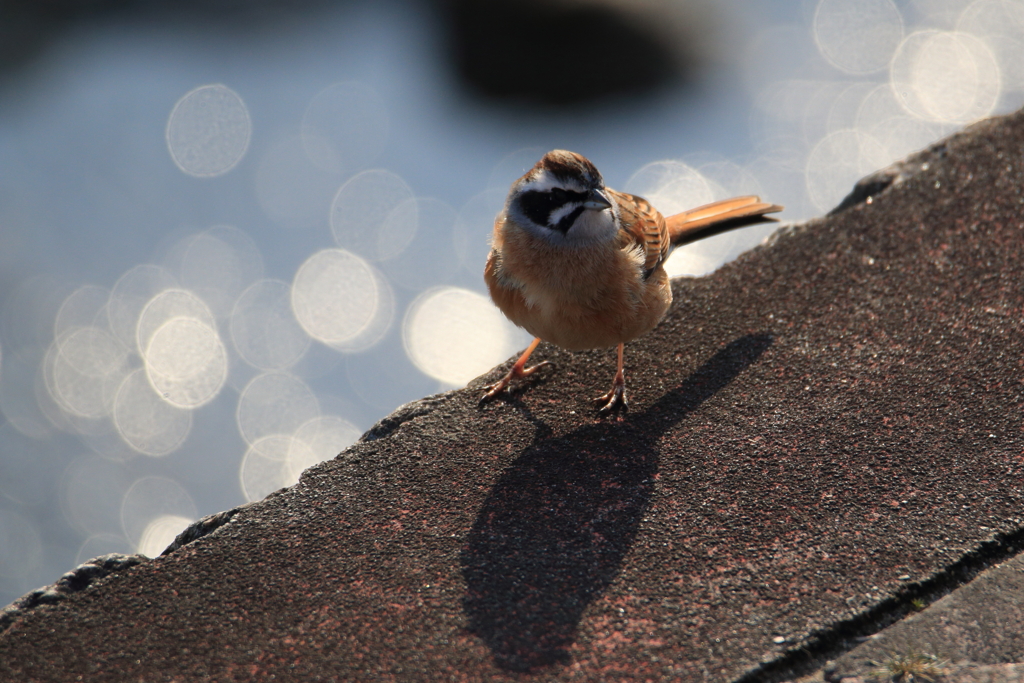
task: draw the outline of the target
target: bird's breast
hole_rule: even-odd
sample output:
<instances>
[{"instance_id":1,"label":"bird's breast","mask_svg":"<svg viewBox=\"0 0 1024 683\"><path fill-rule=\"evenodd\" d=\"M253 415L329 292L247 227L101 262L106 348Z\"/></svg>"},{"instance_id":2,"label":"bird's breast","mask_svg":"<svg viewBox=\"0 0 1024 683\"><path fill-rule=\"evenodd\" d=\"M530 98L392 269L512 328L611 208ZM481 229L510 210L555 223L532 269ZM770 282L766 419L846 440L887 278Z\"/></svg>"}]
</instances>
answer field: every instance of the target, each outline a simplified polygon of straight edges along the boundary
<instances>
[{"instance_id":1,"label":"bird's breast","mask_svg":"<svg viewBox=\"0 0 1024 683\"><path fill-rule=\"evenodd\" d=\"M624 250L611 243L592 245L585 249L554 246L517 230L495 245L501 256L494 265L488 264L490 274L487 278L492 297L508 318L534 335L569 350L609 347L636 338L653 328L664 315L671 301L671 291L663 269L643 279L643 256L633 250Z\"/></svg>"}]
</instances>

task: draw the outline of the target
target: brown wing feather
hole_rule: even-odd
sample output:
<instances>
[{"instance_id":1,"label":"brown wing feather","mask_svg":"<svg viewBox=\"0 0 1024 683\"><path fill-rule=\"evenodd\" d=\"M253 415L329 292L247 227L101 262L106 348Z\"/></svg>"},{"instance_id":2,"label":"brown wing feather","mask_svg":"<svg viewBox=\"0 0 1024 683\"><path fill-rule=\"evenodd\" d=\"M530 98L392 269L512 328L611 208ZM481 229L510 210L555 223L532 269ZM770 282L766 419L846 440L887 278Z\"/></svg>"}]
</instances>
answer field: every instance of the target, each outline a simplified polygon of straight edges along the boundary
<instances>
[{"instance_id":1,"label":"brown wing feather","mask_svg":"<svg viewBox=\"0 0 1024 683\"><path fill-rule=\"evenodd\" d=\"M666 259L671 246L665 218L646 200L637 196L606 189L609 194L613 196L618 206L622 223L621 248L641 248L645 256L645 273L650 273Z\"/></svg>"},{"instance_id":2,"label":"brown wing feather","mask_svg":"<svg viewBox=\"0 0 1024 683\"><path fill-rule=\"evenodd\" d=\"M764 215L784 210L782 206L762 202L758 196L749 195L715 202L668 217L666 223L669 239L672 246L679 246L734 229L764 222L773 222L777 219Z\"/></svg>"}]
</instances>

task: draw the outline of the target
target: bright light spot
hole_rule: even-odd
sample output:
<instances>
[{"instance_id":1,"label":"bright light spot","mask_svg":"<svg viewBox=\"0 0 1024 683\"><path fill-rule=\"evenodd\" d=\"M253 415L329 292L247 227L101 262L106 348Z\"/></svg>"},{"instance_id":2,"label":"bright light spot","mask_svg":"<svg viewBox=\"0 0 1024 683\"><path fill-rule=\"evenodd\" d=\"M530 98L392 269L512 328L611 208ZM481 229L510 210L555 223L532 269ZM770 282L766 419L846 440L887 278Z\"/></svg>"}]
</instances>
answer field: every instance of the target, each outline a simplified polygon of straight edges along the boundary
<instances>
[{"instance_id":1,"label":"bright light spot","mask_svg":"<svg viewBox=\"0 0 1024 683\"><path fill-rule=\"evenodd\" d=\"M155 391L167 401L179 407L192 409L207 403L215 397L226 382L228 367L226 350L216 330L198 318L179 316L168 320L152 334L144 355L147 376Z\"/></svg>"},{"instance_id":2,"label":"bright light spot","mask_svg":"<svg viewBox=\"0 0 1024 683\"><path fill-rule=\"evenodd\" d=\"M72 328L95 326L102 328L106 326L106 306L111 292L102 286L86 285L77 289L65 299L57 313L54 323L54 338L58 338Z\"/></svg>"},{"instance_id":3,"label":"bright light spot","mask_svg":"<svg viewBox=\"0 0 1024 683\"><path fill-rule=\"evenodd\" d=\"M35 392L38 406L52 425L65 432L80 435L98 435L109 431L111 424L107 418L110 406L106 399L113 396L110 386L117 378L112 376L105 381L83 375L61 358L59 342L55 341L48 348L42 361ZM80 405L87 414L83 415L73 410L76 404ZM100 401L98 406L92 403L96 400Z\"/></svg>"},{"instance_id":4,"label":"bright light spot","mask_svg":"<svg viewBox=\"0 0 1024 683\"><path fill-rule=\"evenodd\" d=\"M295 450L301 451L300 459L309 458L308 447L301 442L295 444L290 436L273 434L261 438L252 443L243 458L239 473L241 487L246 500L251 501L260 500L280 488L294 484L297 478L293 481L288 465L289 453Z\"/></svg>"},{"instance_id":5,"label":"bright light spot","mask_svg":"<svg viewBox=\"0 0 1024 683\"><path fill-rule=\"evenodd\" d=\"M218 317L228 315L238 297L244 289L263 276L263 260L258 248L251 238L241 230L230 226L217 226L187 238L180 247L180 280L183 287L196 293L203 301L208 303Z\"/></svg>"},{"instance_id":6,"label":"bright light spot","mask_svg":"<svg viewBox=\"0 0 1024 683\"><path fill-rule=\"evenodd\" d=\"M806 165L807 190L812 201L819 210L826 211L832 209L847 195L851 192L856 182L866 175L884 166L889 160L888 152L878 141L868 134L854 130L844 130L831 134L820 141L811 152Z\"/></svg>"},{"instance_id":7,"label":"bright light spot","mask_svg":"<svg viewBox=\"0 0 1024 683\"><path fill-rule=\"evenodd\" d=\"M993 110L1001 92L1000 68L990 49L978 38L966 33L927 30L911 34L901 44L892 62L891 71L891 84L897 100L912 115L931 120L955 123L967 123L986 116Z\"/></svg>"},{"instance_id":8,"label":"bright light spot","mask_svg":"<svg viewBox=\"0 0 1024 683\"><path fill-rule=\"evenodd\" d=\"M463 385L509 357L517 349L519 340L511 325L487 297L464 289L451 287L431 290L421 294L410 306L403 322L403 339L407 355L422 372L445 383L456 386Z\"/></svg>"},{"instance_id":9,"label":"bright light spot","mask_svg":"<svg viewBox=\"0 0 1024 683\"><path fill-rule=\"evenodd\" d=\"M306 422L319 416L320 411L317 399L309 387L295 376L282 372L271 372L257 376L243 390L239 398L236 417L241 435L247 443L253 444L260 439L269 435L292 434Z\"/></svg>"},{"instance_id":10,"label":"bright light spot","mask_svg":"<svg viewBox=\"0 0 1024 683\"><path fill-rule=\"evenodd\" d=\"M806 192L805 171L807 154L802 145L791 139L768 141L777 145L764 145L760 156L745 166L758 180L764 190L763 198L785 206L787 219L795 221L819 214L818 209L811 204Z\"/></svg>"},{"instance_id":11,"label":"bright light spot","mask_svg":"<svg viewBox=\"0 0 1024 683\"><path fill-rule=\"evenodd\" d=\"M977 0L964 11L957 24L958 31L976 36L985 42L997 58L1001 72L1004 89L1018 91L1024 89L1024 3L1019 0Z\"/></svg>"},{"instance_id":12,"label":"bright light spot","mask_svg":"<svg viewBox=\"0 0 1024 683\"><path fill-rule=\"evenodd\" d=\"M297 272L292 285L291 304L295 317L309 336L340 350L356 350L370 347L379 340L390 324L393 308L391 295L386 283L367 262L350 252L338 249L327 249L316 253L304 262Z\"/></svg>"},{"instance_id":13,"label":"bright light spot","mask_svg":"<svg viewBox=\"0 0 1024 683\"><path fill-rule=\"evenodd\" d=\"M192 424L191 412L173 405L156 394L141 368L133 372L124 380L114 400L113 417L116 429L127 444L140 453L151 456L162 456L174 451L184 442L191 430Z\"/></svg>"},{"instance_id":14,"label":"bright light spot","mask_svg":"<svg viewBox=\"0 0 1024 683\"><path fill-rule=\"evenodd\" d=\"M885 148L888 157L880 167L905 157L911 152L921 149L948 132L951 124L944 124L909 115L897 100L889 84L859 84L844 91L841 105L848 110L840 117L837 113L836 120L851 120L849 110L856 95L861 95L861 100L852 117L853 125L849 126L874 138ZM837 132L834 126L830 122L830 130Z\"/></svg>"},{"instance_id":15,"label":"bright light spot","mask_svg":"<svg viewBox=\"0 0 1024 683\"><path fill-rule=\"evenodd\" d=\"M665 262L664 267L670 278L683 276L698 277L714 271L724 263L724 253L731 247L731 243L724 249L710 249L703 243L710 240L705 240L676 249Z\"/></svg>"},{"instance_id":16,"label":"bright light spot","mask_svg":"<svg viewBox=\"0 0 1024 683\"><path fill-rule=\"evenodd\" d=\"M177 482L169 478L157 476L146 476L135 481L125 493L121 503L121 521L123 530L130 541L135 544L139 551L151 556L155 555L142 550L146 535L153 523L164 517L176 518L174 522L160 524L151 531L151 544L160 542L158 530L162 528L165 534L176 528L175 535L187 525L197 518L196 506L188 492ZM165 548L167 543L154 552L156 556Z\"/></svg>"},{"instance_id":17,"label":"bright light spot","mask_svg":"<svg viewBox=\"0 0 1024 683\"><path fill-rule=\"evenodd\" d=\"M696 169L705 179L712 191L714 200L722 200L737 196L750 194L763 195L764 191L757 177L746 168L726 159L720 159L702 164Z\"/></svg>"},{"instance_id":18,"label":"bright light spot","mask_svg":"<svg viewBox=\"0 0 1024 683\"><path fill-rule=\"evenodd\" d=\"M952 25L971 0L908 0L919 25L940 26ZM1008 0L1012 3L1017 0Z\"/></svg>"},{"instance_id":19,"label":"bright light spot","mask_svg":"<svg viewBox=\"0 0 1024 683\"><path fill-rule=\"evenodd\" d=\"M157 557L174 541L178 534L185 530L194 520L186 517L175 515L161 515L147 525L135 551L148 557Z\"/></svg>"},{"instance_id":20,"label":"bright light spot","mask_svg":"<svg viewBox=\"0 0 1024 683\"><path fill-rule=\"evenodd\" d=\"M355 252L370 260L377 261L394 257L409 245L416 233L418 224L415 216L406 216L400 221L388 219L397 208L414 199L413 191L402 178L386 170L369 170L355 175L339 188L333 200L330 211L330 223L335 242L338 246Z\"/></svg>"},{"instance_id":21,"label":"bright light spot","mask_svg":"<svg viewBox=\"0 0 1024 683\"><path fill-rule=\"evenodd\" d=\"M305 354L310 344L310 338L298 323L292 313L290 300L291 288L286 282L268 279L258 281L245 290L236 303L230 319L231 338L237 351L244 361L261 370L278 370L290 367Z\"/></svg>"},{"instance_id":22,"label":"bright light spot","mask_svg":"<svg viewBox=\"0 0 1024 683\"><path fill-rule=\"evenodd\" d=\"M138 349L137 335L139 318L146 305L160 293L178 287L177 279L166 268L149 264L142 264L134 267L121 276L112 289L107 307L109 326L116 337L129 349Z\"/></svg>"},{"instance_id":23,"label":"bright light spot","mask_svg":"<svg viewBox=\"0 0 1024 683\"><path fill-rule=\"evenodd\" d=\"M167 289L152 297L141 310L137 320L135 339L140 355L145 359L153 335L171 319L181 317L193 318L216 330L216 323L213 314L205 302L193 293L182 289Z\"/></svg>"},{"instance_id":24,"label":"bright light spot","mask_svg":"<svg viewBox=\"0 0 1024 683\"><path fill-rule=\"evenodd\" d=\"M625 185L625 191L644 197L666 217L714 201L714 194L706 179L699 172L688 165L678 161L666 160L647 164L634 174Z\"/></svg>"},{"instance_id":25,"label":"bright light spot","mask_svg":"<svg viewBox=\"0 0 1024 683\"><path fill-rule=\"evenodd\" d=\"M907 115L906 111L897 100L893 90L889 84L880 84L868 91L864 96L856 111L854 128L863 132L873 135L886 129L891 121Z\"/></svg>"},{"instance_id":26,"label":"bright light spot","mask_svg":"<svg viewBox=\"0 0 1024 683\"><path fill-rule=\"evenodd\" d=\"M408 290L417 292L451 278L452 273L458 269L459 263L453 240L457 214L450 205L435 199L420 198L406 201L390 214L381 237L391 234L401 234L405 231L402 226L409 222L416 221L418 226L415 237L410 245L394 258L381 263L380 267L394 283Z\"/></svg>"},{"instance_id":27,"label":"bright light spot","mask_svg":"<svg viewBox=\"0 0 1024 683\"><path fill-rule=\"evenodd\" d=\"M643 197L666 217L714 201L715 195L713 187L701 173L687 164L677 161L669 160L647 164L634 174L626 184L627 191ZM675 250L665 264L665 268L670 277L685 275L701 275L717 268L724 261L724 256L732 247L735 237L727 234L721 237L706 240Z\"/></svg>"},{"instance_id":28,"label":"bright light spot","mask_svg":"<svg viewBox=\"0 0 1024 683\"><path fill-rule=\"evenodd\" d=\"M97 327L77 327L69 330L54 342L51 368L48 373L48 384L51 388L53 398L63 410L77 416L93 419L109 415L116 390L128 372L128 358L124 349L111 334Z\"/></svg>"},{"instance_id":29,"label":"bright light spot","mask_svg":"<svg viewBox=\"0 0 1024 683\"><path fill-rule=\"evenodd\" d=\"M775 224L767 223L762 225L734 231L730 231L704 239L673 251L665 265L666 271L670 277L687 276L700 276L710 273L740 253L756 246L777 228ZM742 195L752 194L764 197L766 193L757 177L748 169L730 161L722 159L701 164L697 170L705 179L712 191L716 201Z\"/></svg>"},{"instance_id":30,"label":"bright light spot","mask_svg":"<svg viewBox=\"0 0 1024 683\"><path fill-rule=\"evenodd\" d=\"M849 74L860 75L879 71L887 66L894 51L902 38L902 19L898 10L891 0L819 0L813 22L813 34L821 54L837 68Z\"/></svg>"},{"instance_id":31,"label":"bright light spot","mask_svg":"<svg viewBox=\"0 0 1024 683\"><path fill-rule=\"evenodd\" d=\"M291 443L287 457L287 466L289 478L293 483L297 482L302 471L318 463L332 459L359 439L361 432L355 425L337 416L321 416L306 422L296 431Z\"/></svg>"},{"instance_id":32,"label":"bright light spot","mask_svg":"<svg viewBox=\"0 0 1024 683\"><path fill-rule=\"evenodd\" d=\"M251 124L248 111L243 101L235 92L223 85L205 85L190 91L177 102L170 115L166 131L166 141L172 158L177 166L186 174L198 177L218 176L230 170L241 160L247 149L251 133Z\"/></svg>"},{"instance_id":33,"label":"bright light spot","mask_svg":"<svg viewBox=\"0 0 1024 683\"><path fill-rule=\"evenodd\" d=\"M907 115L889 119L885 126L880 126L875 129L874 136L887 151L889 159L888 163L907 157L911 153L922 149L949 132L949 124L944 124Z\"/></svg>"},{"instance_id":34,"label":"bright light spot","mask_svg":"<svg viewBox=\"0 0 1024 683\"><path fill-rule=\"evenodd\" d=\"M834 99L829 109L826 122L826 133L832 133L842 129L857 128L857 114L861 106L870 93L878 88L885 92L889 98L902 114L904 110L896 105L889 86L866 81L851 84L844 88Z\"/></svg>"},{"instance_id":35,"label":"bright light spot","mask_svg":"<svg viewBox=\"0 0 1024 683\"><path fill-rule=\"evenodd\" d=\"M358 82L343 82L331 85L319 92L310 102L303 117L301 130L304 149L312 162L324 170L336 173L350 172L371 163L383 149L388 136L388 116L386 107L373 88Z\"/></svg>"},{"instance_id":36,"label":"bright light spot","mask_svg":"<svg viewBox=\"0 0 1024 683\"><path fill-rule=\"evenodd\" d=\"M954 123L968 123L991 114L1001 93L1001 73L995 57L985 43L970 34L950 32L935 35L926 43L918 57L914 72L919 97L933 118Z\"/></svg>"}]
</instances>

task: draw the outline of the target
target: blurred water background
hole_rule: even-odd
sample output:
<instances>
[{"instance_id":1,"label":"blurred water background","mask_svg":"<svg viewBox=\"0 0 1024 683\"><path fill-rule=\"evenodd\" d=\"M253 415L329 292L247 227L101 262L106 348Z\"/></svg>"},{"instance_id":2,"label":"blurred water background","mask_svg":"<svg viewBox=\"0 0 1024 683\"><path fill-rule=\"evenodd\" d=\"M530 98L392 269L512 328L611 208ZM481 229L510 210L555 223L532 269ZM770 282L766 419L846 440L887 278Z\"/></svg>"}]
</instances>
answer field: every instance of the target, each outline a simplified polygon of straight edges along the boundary
<instances>
[{"instance_id":1,"label":"blurred water background","mask_svg":"<svg viewBox=\"0 0 1024 683\"><path fill-rule=\"evenodd\" d=\"M189 3L185 12L157 2L115 3L117 11L81 12L6 57L0 79L0 606L99 553L159 553L187 523L294 483L304 468L335 455L404 401L462 385L525 346L529 337L506 322L487 299L481 276L491 227L509 185L550 148L581 151L598 165L610 187L647 195L665 214L734 194L756 193L785 206L788 222L818 216L835 206L859 178L981 117L1014 110L1024 102L1024 0L608 1L567 3L601 12L540 21L538 36L528 14L495 19L470 2L387 1L297 4ZM670 262L673 275L703 275L763 240L772 228L753 227L680 250ZM619 23L589 23L594 17L635 18L626 40L658 46L637 65L590 59L619 37Z\"/></svg>"}]
</instances>

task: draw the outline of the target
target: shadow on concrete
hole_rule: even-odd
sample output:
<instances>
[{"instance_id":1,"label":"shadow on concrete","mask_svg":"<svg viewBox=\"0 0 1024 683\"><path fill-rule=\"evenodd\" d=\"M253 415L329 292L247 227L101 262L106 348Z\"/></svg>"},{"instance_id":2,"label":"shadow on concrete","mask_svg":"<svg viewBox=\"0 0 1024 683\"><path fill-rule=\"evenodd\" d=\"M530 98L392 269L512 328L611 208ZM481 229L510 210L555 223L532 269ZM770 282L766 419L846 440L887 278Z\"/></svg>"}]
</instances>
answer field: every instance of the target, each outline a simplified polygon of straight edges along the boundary
<instances>
[{"instance_id":1,"label":"shadow on concrete","mask_svg":"<svg viewBox=\"0 0 1024 683\"><path fill-rule=\"evenodd\" d=\"M651 498L659 460L658 439L757 360L773 344L770 334L746 335L729 343L678 386L645 411L622 422L609 421L585 426L558 439L546 439L549 430L540 423L537 436L496 483L482 506L462 554L461 563L468 590L462 602L470 631L487 643L499 667L520 672L566 660L584 610L614 580L633 541Z\"/></svg>"}]
</instances>

